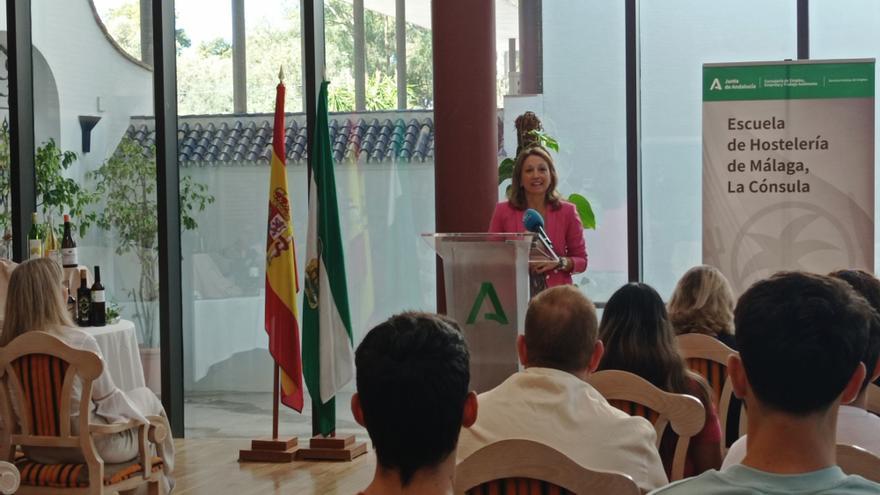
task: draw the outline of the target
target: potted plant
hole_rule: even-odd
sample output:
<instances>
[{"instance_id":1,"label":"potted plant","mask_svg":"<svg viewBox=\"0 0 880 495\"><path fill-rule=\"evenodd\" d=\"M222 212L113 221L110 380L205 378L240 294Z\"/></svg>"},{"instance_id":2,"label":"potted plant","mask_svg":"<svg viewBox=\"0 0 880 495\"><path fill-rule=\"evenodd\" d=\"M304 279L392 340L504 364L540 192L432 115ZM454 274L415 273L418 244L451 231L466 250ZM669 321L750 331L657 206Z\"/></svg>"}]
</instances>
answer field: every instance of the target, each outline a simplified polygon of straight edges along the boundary
<instances>
[{"instance_id":1,"label":"potted plant","mask_svg":"<svg viewBox=\"0 0 880 495\"><path fill-rule=\"evenodd\" d=\"M126 136L121 141L116 150L100 168L87 175L96 182L96 192L104 201L103 208L96 214L96 223L103 229L115 233L115 253L120 256L132 253L140 265L137 287L128 290L128 294L135 305L135 315L141 348L141 355L148 386L158 393L159 361L159 339L156 315L159 291L158 268L158 229L156 189L156 156L155 145L147 149L133 139ZM180 207L181 223L184 230L195 230L198 225L192 215L197 211L202 211L215 200L207 191L207 186L193 181L191 177L185 176L180 179Z\"/></svg>"},{"instance_id":2,"label":"potted plant","mask_svg":"<svg viewBox=\"0 0 880 495\"><path fill-rule=\"evenodd\" d=\"M61 237L61 224L54 221L69 212L78 226L80 237L84 236L90 225L95 219L95 213L85 213L85 209L95 200L95 195L73 179L63 175L76 161L78 156L74 152L61 150L52 138L36 149L35 157L36 195L37 210L41 213L42 220L49 226L56 229L56 235ZM11 227L9 130L8 125L5 121L0 126L0 237L0 257L11 258L11 242L12 238Z\"/></svg>"},{"instance_id":3,"label":"potted plant","mask_svg":"<svg viewBox=\"0 0 880 495\"><path fill-rule=\"evenodd\" d=\"M559 146L558 141L544 132L540 121L534 113L529 111L518 117L515 122L517 130L517 141L516 156L523 149L533 145L538 145L559 152ZM577 211L584 229L596 229L596 219L590 202L582 194L572 193L565 199L575 205ZM508 157L501 161L498 172L499 179L499 186L512 177L515 159ZM508 184L507 191L512 187Z\"/></svg>"}]
</instances>

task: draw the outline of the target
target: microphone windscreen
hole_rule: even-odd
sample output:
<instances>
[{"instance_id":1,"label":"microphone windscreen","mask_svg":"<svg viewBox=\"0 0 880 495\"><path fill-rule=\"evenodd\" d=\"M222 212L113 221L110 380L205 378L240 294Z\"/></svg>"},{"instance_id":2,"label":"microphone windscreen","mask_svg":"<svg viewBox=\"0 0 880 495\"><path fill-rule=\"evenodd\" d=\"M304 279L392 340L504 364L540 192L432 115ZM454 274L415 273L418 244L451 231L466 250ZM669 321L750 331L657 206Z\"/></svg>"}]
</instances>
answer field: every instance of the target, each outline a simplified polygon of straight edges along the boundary
<instances>
[{"instance_id":1,"label":"microphone windscreen","mask_svg":"<svg viewBox=\"0 0 880 495\"><path fill-rule=\"evenodd\" d=\"M543 218L540 213L533 209L527 209L524 214L523 219L523 223L526 229L531 232L537 232L540 228L544 226L544 222Z\"/></svg>"}]
</instances>

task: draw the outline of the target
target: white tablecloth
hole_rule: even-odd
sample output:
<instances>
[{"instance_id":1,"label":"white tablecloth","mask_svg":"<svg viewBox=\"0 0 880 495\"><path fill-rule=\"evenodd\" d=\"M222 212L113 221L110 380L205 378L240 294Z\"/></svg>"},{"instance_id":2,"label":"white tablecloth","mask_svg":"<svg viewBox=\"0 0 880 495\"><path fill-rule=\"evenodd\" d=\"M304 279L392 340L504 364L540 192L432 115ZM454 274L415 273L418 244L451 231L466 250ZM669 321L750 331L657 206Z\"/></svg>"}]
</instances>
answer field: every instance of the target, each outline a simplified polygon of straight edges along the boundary
<instances>
[{"instance_id":1,"label":"white tablecloth","mask_svg":"<svg viewBox=\"0 0 880 495\"><path fill-rule=\"evenodd\" d=\"M94 336L100 348L104 358L104 365L117 387L124 391L128 391L145 386L145 381L134 323L127 320L121 320L116 324L100 327L80 327L85 331Z\"/></svg>"},{"instance_id":2,"label":"white tablecloth","mask_svg":"<svg viewBox=\"0 0 880 495\"><path fill-rule=\"evenodd\" d=\"M63 267L64 279L68 281L71 294L76 298L76 291L81 285L80 271L85 270L87 277L87 287L91 288L94 281L92 274L88 267L80 264L78 267Z\"/></svg>"}]
</instances>

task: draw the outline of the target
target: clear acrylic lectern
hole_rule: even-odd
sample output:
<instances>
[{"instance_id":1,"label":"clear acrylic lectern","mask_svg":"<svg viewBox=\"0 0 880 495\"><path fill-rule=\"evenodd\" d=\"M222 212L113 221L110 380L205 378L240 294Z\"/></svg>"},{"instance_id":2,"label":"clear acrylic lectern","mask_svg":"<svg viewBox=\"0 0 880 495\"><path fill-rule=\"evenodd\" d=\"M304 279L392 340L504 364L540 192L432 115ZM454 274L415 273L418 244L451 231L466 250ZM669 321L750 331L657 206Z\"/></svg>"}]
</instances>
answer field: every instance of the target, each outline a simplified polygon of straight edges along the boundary
<instances>
[{"instance_id":1,"label":"clear acrylic lectern","mask_svg":"<svg viewBox=\"0 0 880 495\"><path fill-rule=\"evenodd\" d=\"M436 233L421 235L442 257L447 313L461 325L470 353L471 387L479 393L497 386L518 369L516 338L524 329L524 320L529 298L529 263L534 233Z\"/></svg>"}]
</instances>

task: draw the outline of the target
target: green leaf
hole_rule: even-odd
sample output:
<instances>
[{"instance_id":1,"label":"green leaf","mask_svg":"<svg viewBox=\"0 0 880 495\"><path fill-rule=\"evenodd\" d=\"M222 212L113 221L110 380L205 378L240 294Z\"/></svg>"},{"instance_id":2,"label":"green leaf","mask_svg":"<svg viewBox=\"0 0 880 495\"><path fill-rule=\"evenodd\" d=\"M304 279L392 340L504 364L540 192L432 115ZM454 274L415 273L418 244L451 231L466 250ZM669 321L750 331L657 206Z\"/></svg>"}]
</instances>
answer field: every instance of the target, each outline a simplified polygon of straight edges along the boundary
<instances>
[{"instance_id":1,"label":"green leaf","mask_svg":"<svg viewBox=\"0 0 880 495\"><path fill-rule=\"evenodd\" d=\"M584 196L574 193L568 196L568 201L574 204L576 208L584 229L596 229L596 221L594 212L589 201Z\"/></svg>"},{"instance_id":2,"label":"green leaf","mask_svg":"<svg viewBox=\"0 0 880 495\"><path fill-rule=\"evenodd\" d=\"M558 141L541 130L534 129L529 132L529 134L535 137L537 141L542 147L556 151L558 154L559 150L559 146Z\"/></svg>"},{"instance_id":3,"label":"green leaf","mask_svg":"<svg viewBox=\"0 0 880 495\"><path fill-rule=\"evenodd\" d=\"M499 185L505 181L503 180L511 179L515 162L510 158L505 158L499 166L498 173L499 177L498 182Z\"/></svg>"}]
</instances>

